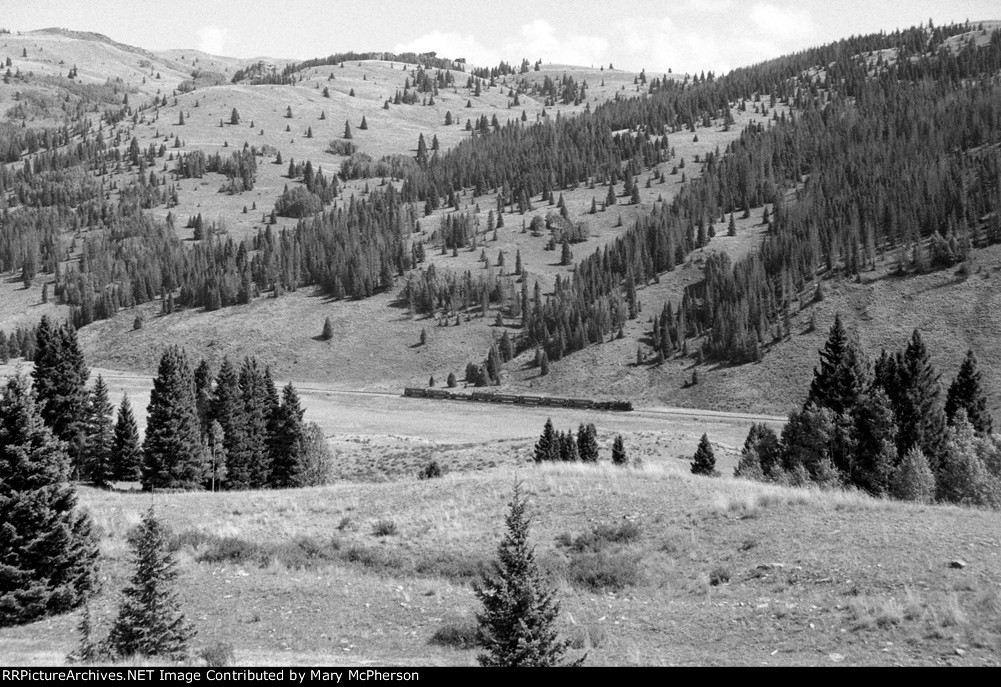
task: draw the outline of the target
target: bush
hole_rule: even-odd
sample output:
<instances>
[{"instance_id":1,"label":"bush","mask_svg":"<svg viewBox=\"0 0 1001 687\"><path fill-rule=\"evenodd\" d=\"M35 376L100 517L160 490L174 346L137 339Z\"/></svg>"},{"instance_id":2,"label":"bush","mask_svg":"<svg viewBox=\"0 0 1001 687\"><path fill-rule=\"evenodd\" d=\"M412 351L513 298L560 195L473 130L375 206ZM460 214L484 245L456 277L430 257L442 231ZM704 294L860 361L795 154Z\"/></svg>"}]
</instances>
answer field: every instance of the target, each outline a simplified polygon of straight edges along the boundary
<instances>
[{"instance_id":1,"label":"bush","mask_svg":"<svg viewBox=\"0 0 1001 687\"><path fill-rule=\"evenodd\" d=\"M417 476L419 480L423 480L437 478L441 477L444 473L443 469L435 459L431 459L424 467L420 469Z\"/></svg>"},{"instance_id":2,"label":"bush","mask_svg":"<svg viewBox=\"0 0 1001 687\"><path fill-rule=\"evenodd\" d=\"M378 520L373 527L373 535L379 537L396 535L398 531L397 525L394 521L386 519Z\"/></svg>"},{"instance_id":3,"label":"bush","mask_svg":"<svg viewBox=\"0 0 1001 687\"><path fill-rule=\"evenodd\" d=\"M205 661L208 667L226 667L234 664L235 660L235 655L233 646L228 643L219 641L202 649L198 654L201 659Z\"/></svg>"},{"instance_id":4,"label":"bush","mask_svg":"<svg viewBox=\"0 0 1001 687\"><path fill-rule=\"evenodd\" d=\"M474 649L477 645L477 625L473 620L462 619L446 622L434 632L429 640L430 644L463 650Z\"/></svg>"},{"instance_id":5,"label":"bush","mask_svg":"<svg viewBox=\"0 0 1001 687\"><path fill-rule=\"evenodd\" d=\"M574 552L598 552L613 544L628 544L638 539L641 531L637 523L627 522L618 527L607 525L600 525L596 527L589 533L582 534L572 540L568 534L564 534L557 538L558 543L569 548Z\"/></svg>"},{"instance_id":6,"label":"bush","mask_svg":"<svg viewBox=\"0 0 1001 687\"><path fill-rule=\"evenodd\" d=\"M608 589L617 590L636 584L639 579L639 555L624 555L620 552L610 552L602 550L597 552L586 552L573 555L568 568L567 578L573 585L595 591L600 591Z\"/></svg>"}]
</instances>

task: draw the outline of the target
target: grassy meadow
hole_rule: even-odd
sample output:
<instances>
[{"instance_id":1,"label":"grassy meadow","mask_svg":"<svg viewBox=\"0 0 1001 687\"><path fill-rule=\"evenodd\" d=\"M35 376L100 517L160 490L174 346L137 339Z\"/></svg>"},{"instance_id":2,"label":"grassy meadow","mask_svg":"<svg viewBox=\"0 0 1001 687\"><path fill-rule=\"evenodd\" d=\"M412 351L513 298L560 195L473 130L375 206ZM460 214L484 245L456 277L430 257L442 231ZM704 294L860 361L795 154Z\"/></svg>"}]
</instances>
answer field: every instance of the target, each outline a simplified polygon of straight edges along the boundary
<instances>
[{"instance_id":1,"label":"grassy meadow","mask_svg":"<svg viewBox=\"0 0 1001 687\"><path fill-rule=\"evenodd\" d=\"M606 462L593 467L520 465L475 472L454 472L435 480L404 479L385 483L341 482L327 487L292 491L151 495L81 490L81 504L91 513L101 537L103 589L90 607L101 633L114 617L118 592L130 574L128 534L151 504L170 526L181 573L179 588L184 611L198 629L195 651L222 641L232 645L239 665L473 665L477 651L470 643L479 606L470 585L494 557L514 482L521 479L531 496L531 540L561 599L560 632L573 641L574 655L588 651L588 665L997 665L1001 642L1000 514L875 500L859 494L783 488L728 478L694 478L683 465L648 462L643 468L615 468ZM0 632L0 651L7 664L57 664L76 646L79 612Z\"/></svg>"}]
</instances>

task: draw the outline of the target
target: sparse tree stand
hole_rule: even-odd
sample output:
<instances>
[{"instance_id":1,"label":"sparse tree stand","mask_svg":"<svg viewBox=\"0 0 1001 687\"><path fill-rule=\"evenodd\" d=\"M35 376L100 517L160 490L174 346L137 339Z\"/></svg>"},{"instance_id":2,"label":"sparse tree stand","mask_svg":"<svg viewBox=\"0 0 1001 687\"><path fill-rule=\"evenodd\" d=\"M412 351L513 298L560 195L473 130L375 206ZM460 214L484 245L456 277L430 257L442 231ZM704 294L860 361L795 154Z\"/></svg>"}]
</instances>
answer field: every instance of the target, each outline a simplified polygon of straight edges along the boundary
<instances>
[{"instance_id":1,"label":"sparse tree stand","mask_svg":"<svg viewBox=\"0 0 1001 687\"><path fill-rule=\"evenodd\" d=\"M477 639L485 651L477 657L480 665L487 667L532 667L581 666L586 656L570 663L563 660L571 641L559 639L556 624L559 613L559 603L555 596L555 591L541 573L534 558L534 549L528 542L530 519L526 513L527 497L523 497L520 483L516 483L506 519L507 531L498 548L498 560L494 562L492 574L484 573L482 582L474 585L474 592L485 609L476 615L478 624Z\"/></svg>"},{"instance_id":2,"label":"sparse tree stand","mask_svg":"<svg viewBox=\"0 0 1001 687\"><path fill-rule=\"evenodd\" d=\"M176 563L168 548L168 533L151 506L140 525L138 537L134 545L135 571L128 586L123 591L123 599L117 617L106 641L108 651L115 656L122 657L139 656L181 660L186 656L188 644L196 632L182 613L174 586L177 576Z\"/></svg>"},{"instance_id":3,"label":"sparse tree stand","mask_svg":"<svg viewBox=\"0 0 1001 687\"><path fill-rule=\"evenodd\" d=\"M23 376L15 376L7 382L0 399L0 627L29 622L52 614L66 612L80 605L95 590L97 583L95 564L99 552L89 517L76 508L76 493L69 481L70 471L69 458L62 443L55 438L40 416L32 388Z\"/></svg>"},{"instance_id":4,"label":"sparse tree stand","mask_svg":"<svg viewBox=\"0 0 1001 687\"><path fill-rule=\"evenodd\" d=\"M706 434L703 434L701 438L691 466L691 473L697 475L714 476L716 473L714 452Z\"/></svg>"}]
</instances>

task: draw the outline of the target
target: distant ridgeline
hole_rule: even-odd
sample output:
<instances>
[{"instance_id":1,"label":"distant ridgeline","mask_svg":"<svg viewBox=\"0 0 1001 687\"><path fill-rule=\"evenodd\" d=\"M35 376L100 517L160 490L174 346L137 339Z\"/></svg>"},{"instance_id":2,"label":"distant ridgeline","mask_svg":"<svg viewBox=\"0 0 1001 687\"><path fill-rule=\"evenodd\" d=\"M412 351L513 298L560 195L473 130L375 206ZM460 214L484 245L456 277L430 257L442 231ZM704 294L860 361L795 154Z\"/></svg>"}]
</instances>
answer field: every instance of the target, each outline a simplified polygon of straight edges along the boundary
<instances>
[{"instance_id":1,"label":"distant ridgeline","mask_svg":"<svg viewBox=\"0 0 1001 687\"><path fill-rule=\"evenodd\" d=\"M428 69L465 70L465 61L440 58L434 52L417 54L412 52L397 54L386 52L346 52L334 54L323 58L316 58L286 65L280 72L275 65L267 65L261 61L248 67L236 70L231 80L232 83L246 82L252 85L268 84L293 85L297 82L296 74L308 69L324 66L336 66L347 61L356 61L375 60L416 64Z\"/></svg>"},{"instance_id":2,"label":"distant ridgeline","mask_svg":"<svg viewBox=\"0 0 1001 687\"><path fill-rule=\"evenodd\" d=\"M572 278L560 281L547 299L531 298L526 283L519 299L510 277L437 280L411 273L400 296L420 311L450 317L471 306L510 303L523 319L515 349L542 348L551 360L606 339L639 311L635 289L677 266L714 236L714 222L770 204L769 231L760 250L734 264L724 255L707 260L704 284L663 309L661 346L667 355L693 346L708 359L738 362L758 360L820 272L856 275L890 251L901 271L933 269L963 261L971 248L1001 242L1001 86L995 76L1001 67L1001 37L965 24L859 36L718 76L650 80L648 97L614 100L574 117L544 117L540 123L478 121L470 137L446 153L430 155L426 143L413 160L397 156L376 162L358 152L344 164L353 177L365 170L403 182L374 187L366 196L329 209L332 181L303 161L290 166L298 182L278 206L300 221L293 231L265 231L239 244L215 237L210 226L192 249L182 245L169 226L149 219L142 210L174 201L179 170L157 173L165 147L141 149L119 131L110 142L79 121L41 133L0 126L0 156L11 161L36 147L31 159L0 171L3 231L0 235L0 270L21 269L28 282L39 268L56 272L54 297L73 306L73 321L79 326L158 296L173 307L222 307L246 302L257 294L317 285L336 298L363 298L389 289L425 256L412 239L419 212L457 205L456 194L470 188L474 197L496 190L495 226L568 188L607 185L611 202L621 181L627 194L641 172L672 159L669 136L690 136L697 126L731 125L731 106L763 116L724 150L705 155L700 173L669 203L659 203L609 246L579 261ZM166 98L136 109L124 104L106 113L106 121L139 121L169 107ZM448 239L454 248L476 244L475 222L452 218ZM136 171L115 202L101 179L105 170ZM311 66L376 56L348 53L288 66L281 79ZM245 157L227 165L242 182L225 186L231 193L254 182ZM410 59L430 68L456 68L434 56L377 54L384 59ZM544 227L569 239L572 222L554 216ZM947 38L973 31L983 39L948 43ZM579 89L564 90L562 99L579 97ZM437 82L429 76L426 86L432 99ZM779 101L793 110L776 116ZM467 88L481 88L480 79L470 78ZM274 152L249 148L255 158ZM75 241L65 231L83 231Z\"/></svg>"}]
</instances>

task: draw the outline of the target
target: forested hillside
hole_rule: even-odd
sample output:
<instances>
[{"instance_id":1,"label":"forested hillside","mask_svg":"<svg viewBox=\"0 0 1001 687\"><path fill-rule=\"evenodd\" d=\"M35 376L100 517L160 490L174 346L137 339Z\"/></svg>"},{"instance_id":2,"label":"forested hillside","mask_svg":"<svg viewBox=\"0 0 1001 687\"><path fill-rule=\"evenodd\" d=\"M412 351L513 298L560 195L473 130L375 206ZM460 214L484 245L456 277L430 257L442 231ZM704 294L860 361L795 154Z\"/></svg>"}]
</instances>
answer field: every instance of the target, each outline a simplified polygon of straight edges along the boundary
<instances>
[{"instance_id":1,"label":"forested hillside","mask_svg":"<svg viewBox=\"0 0 1001 687\"><path fill-rule=\"evenodd\" d=\"M964 24L855 37L720 76L634 75L632 89L603 89L613 70L599 72L600 83L542 73L537 62L478 69L432 55L338 54L283 66L255 61L218 80L193 69L193 81L151 94L110 82L99 96L79 87L75 67L57 83L70 107L35 122L24 107L38 80L11 55L6 84L18 101L0 127L0 202L3 208L0 266L28 287L41 276L44 300L65 304L76 327L155 300L162 315L240 305L312 286L339 301L388 293L415 314L445 322L489 314L512 331L494 332L504 363L526 350L530 362L551 361L622 335L643 308L654 316L640 339L639 362L656 364L676 356L738 364L757 361L790 335L793 317L821 296L820 278L856 277L890 258L901 275L965 263L972 251L1000 241L1001 100L997 76L1001 62L1001 32ZM406 110L439 113L446 106L441 132L456 143L447 148L423 132L397 153L376 159L364 152L368 122ZM564 272L510 265L526 244L518 238L516 255L486 256L485 247L501 228L517 231L547 240ZM171 212L188 204L185 183L219 179L219 201L237 210L243 237L229 232L226 218ZM326 109L307 127L298 111L277 104L286 92L331 107L362 107L360 120L326 125ZM279 149L272 131L280 125L310 146L314 130L337 131L325 163ZM220 134L238 140L237 126L264 137L258 145L192 144L183 139L188 130L204 141L212 115L197 110L201 104L227 113L217 121ZM690 261L698 250L703 278L684 282L659 302L642 302L645 290ZM767 229L756 251L715 250L717 235L743 232L753 217ZM481 275L453 271L430 255L480 251ZM626 207L628 221L596 242L588 221ZM729 142L687 160L675 150L717 131ZM231 99L256 96L276 114L240 112ZM262 174L269 190L285 183L278 196L261 197ZM474 361L488 351L467 351Z\"/></svg>"}]
</instances>

